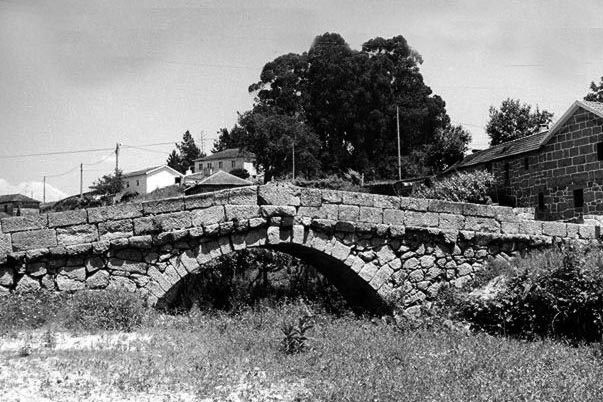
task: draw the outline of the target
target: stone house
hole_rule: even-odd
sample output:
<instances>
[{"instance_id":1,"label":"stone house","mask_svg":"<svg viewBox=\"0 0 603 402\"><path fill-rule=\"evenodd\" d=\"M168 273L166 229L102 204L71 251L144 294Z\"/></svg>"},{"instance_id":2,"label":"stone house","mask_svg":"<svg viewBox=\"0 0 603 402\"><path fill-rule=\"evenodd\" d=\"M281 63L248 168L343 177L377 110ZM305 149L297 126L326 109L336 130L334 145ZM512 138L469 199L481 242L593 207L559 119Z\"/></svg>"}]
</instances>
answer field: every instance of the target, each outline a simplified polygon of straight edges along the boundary
<instances>
[{"instance_id":1,"label":"stone house","mask_svg":"<svg viewBox=\"0 0 603 402\"><path fill-rule=\"evenodd\" d=\"M231 148L218 152L214 153L194 161L194 170L195 174L207 177L221 170L225 172L230 172L236 169L245 169L250 175L250 180L256 180L258 174L255 167L256 159L255 154L238 148Z\"/></svg>"},{"instance_id":2,"label":"stone house","mask_svg":"<svg viewBox=\"0 0 603 402\"><path fill-rule=\"evenodd\" d=\"M8 194L6 195L0 195L0 217L35 214L39 214L40 202L34 199L21 194Z\"/></svg>"},{"instance_id":3,"label":"stone house","mask_svg":"<svg viewBox=\"0 0 603 402\"><path fill-rule=\"evenodd\" d=\"M450 168L447 172L486 169L494 174L500 186L498 202L504 205L536 208L536 218L547 220L562 220L582 217L586 215L603 215L603 103L577 100L550 129L513 141L497 145L482 151L475 152Z\"/></svg>"},{"instance_id":4,"label":"stone house","mask_svg":"<svg viewBox=\"0 0 603 402\"><path fill-rule=\"evenodd\" d=\"M123 173L122 177L124 184L124 189L133 192L140 194L146 194L158 189L173 185L180 185L183 175L174 169L166 165L162 165L136 171Z\"/></svg>"}]
</instances>

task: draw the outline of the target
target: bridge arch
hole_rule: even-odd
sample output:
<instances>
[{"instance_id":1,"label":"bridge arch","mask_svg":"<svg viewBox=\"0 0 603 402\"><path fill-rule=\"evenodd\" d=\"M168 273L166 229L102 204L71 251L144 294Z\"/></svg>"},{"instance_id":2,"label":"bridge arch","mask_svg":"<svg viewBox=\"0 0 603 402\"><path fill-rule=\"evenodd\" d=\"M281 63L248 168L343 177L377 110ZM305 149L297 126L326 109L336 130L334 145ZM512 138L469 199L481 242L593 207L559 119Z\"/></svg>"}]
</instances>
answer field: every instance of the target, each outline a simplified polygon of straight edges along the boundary
<instances>
[{"instance_id":1,"label":"bridge arch","mask_svg":"<svg viewBox=\"0 0 603 402\"><path fill-rule=\"evenodd\" d=\"M174 292L182 281L187 279L189 275L199 273L203 266L219 258L241 250L259 248L277 251L293 256L312 266L330 282L342 295L352 308L362 311L381 312L387 310L387 304L378 292L378 288L368 282L346 262L348 256L342 247L341 252L333 254L325 251L324 246L339 243L334 233L329 234L314 232L299 238L299 241L293 242L293 228L269 227L253 228L247 232L202 239L191 247L162 262L148 264L148 275L150 279L145 288L151 302L159 306L164 306L169 304ZM313 239L314 235L319 240Z\"/></svg>"}]
</instances>

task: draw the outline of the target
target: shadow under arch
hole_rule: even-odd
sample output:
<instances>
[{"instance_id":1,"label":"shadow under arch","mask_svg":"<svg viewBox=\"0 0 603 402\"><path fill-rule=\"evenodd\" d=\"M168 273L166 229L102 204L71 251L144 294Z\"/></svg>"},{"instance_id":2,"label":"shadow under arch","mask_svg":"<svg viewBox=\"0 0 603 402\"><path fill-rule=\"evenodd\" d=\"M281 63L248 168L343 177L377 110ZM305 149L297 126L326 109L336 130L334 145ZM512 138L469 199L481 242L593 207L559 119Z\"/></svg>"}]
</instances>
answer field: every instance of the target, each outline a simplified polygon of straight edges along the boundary
<instances>
[{"instance_id":1,"label":"shadow under arch","mask_svg":"<svg viewBox=\"0 0 603 402\"><path fill-rule=\"evenodd\" d=\"M289 243L279 243L281 244L262 245L247 247L247 249L266 249L284 253L297 258L306 264L311 265L321 274L337 289L353 311L357 313L386 314L391 312L391 308L371 286L345 263L323 252L303 244ZM157 308L165 308L169 306L180 290L180 285L188 276L200 272L197 270L189 274L175 283L156 303ZM232 250L227 256L241 250Z\"/></svg>"}]
</instances>

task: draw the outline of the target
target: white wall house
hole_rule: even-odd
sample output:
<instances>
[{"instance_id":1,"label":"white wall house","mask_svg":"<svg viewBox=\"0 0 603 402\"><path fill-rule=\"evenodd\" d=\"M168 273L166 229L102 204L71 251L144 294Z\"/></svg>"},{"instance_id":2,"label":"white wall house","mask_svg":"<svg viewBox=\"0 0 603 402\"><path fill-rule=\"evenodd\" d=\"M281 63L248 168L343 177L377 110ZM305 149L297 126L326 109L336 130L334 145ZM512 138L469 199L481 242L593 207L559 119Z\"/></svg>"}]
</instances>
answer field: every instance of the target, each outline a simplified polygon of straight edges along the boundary
<instances>
[{"instance_id":1,"label":"white wall house","mask_svg":"<svg viewBox=\"0 0 603 402\"><path fill-rule=\"evenodd\" d=\"M194 161L195 174L205 177L209 176L221 170L225 172L230 172L235 169L245 169L250 175L250 180L255 180L258 174L255 167L256 158L254 154L237 148L231 148L207 156Z\"/></svg>"},{"instance_id":2,"label":"white wall house","mask_svg":"<svg viewBox=\"0 0 603 402\"><path fill-rule=\"evenodd\" d=\"M143 194L149 193L155 190L180 183L182 179L183 175L174 169L166 165L163 165L136 171L123 173L124 189L126 190Z\"/></svg>"}]
</instances>

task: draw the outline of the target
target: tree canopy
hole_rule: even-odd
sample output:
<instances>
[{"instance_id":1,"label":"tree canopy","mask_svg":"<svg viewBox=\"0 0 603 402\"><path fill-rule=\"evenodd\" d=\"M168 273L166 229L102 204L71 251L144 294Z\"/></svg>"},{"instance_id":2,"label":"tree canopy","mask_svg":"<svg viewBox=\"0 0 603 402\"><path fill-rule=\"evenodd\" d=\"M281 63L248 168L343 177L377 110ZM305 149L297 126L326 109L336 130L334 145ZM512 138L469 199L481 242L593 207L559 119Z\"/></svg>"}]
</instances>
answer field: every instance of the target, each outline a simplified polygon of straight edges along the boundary
<instances>
[{"instance_id":1,"label":"tree canopy","mask_svg":"<svg viewBox=\"0 0 603 402\"><path fill-rule=\"evenodd\" d=\"M532 112L532 106L525 103L520 103L520 100L508 98L502 102L499 109L491 106L489 110L489 120L486 127L486 131L490 138L490 145L496 145L537 133L540 129L540 125L547 125L552 121L553 113L537 108Z\"/></svg>"},{"instance_id":2,"label":"tree canopy","mask_svg":"<svg viewBox=\"0 0 603 402\"><path fill-rule=\"evenodd\" d=\"M402 153L404 158L420 165L406 170L408 174L437 170L442 164L442 157L424 157L434 150L433 144L441 134L460 135L455 142L469 141L464 131L449 131L450 121L445 109L445 102L425 84L419 69L422 59L418 52L411 48L404 37L398 36L388 39L377 37L363 44L361 50L353 50L338 33L326 33L317 37L308 51L301 54L290 53L278 57L263 67L259 81L250 85L249 92L255 95L253 109L238 116L238 124L231 130L222 129L214 146L216 150L234 146L247 148L256 154L258 164L271 175L281 175L291 171L290 157L294 140L296 148L296 163L305 174L336 173L351 169L364 173L368 179L397 178L396 106L399 106ZM278 158L267 154L278 153ZM274 150L274 143L281 144Z\"/></svg>"},{"instance_id":3,"label":"tree canopy","mask_svg":"<svg viewBox=\"0 0 603 402\"><path fill-rule=\"evenodd\" d=\"M167 162L168 166L169 166L183 174L190 168L192 168L194 164L194 160L204 156L198 147L188 129L183 135L181 143L176 143L176 149L172 151L168 157Z\"/></svg>"},{"instance_id":4,"label":"tree canopy","mask_svg":"<svg viewBox=\"0 0 603 402\"><path fill-rule=\"evenodd\" d=\"M110 174L104 175L93 182L93 183L90 187L95 193L106 196L109 195L114 195L118 193L123 190L124 186L122 170L117 170L114 174Z\"/></svg>"},{"instance_id":5,"label":"tree canopy","mask_svg":"<svg viewBox=\"0 0 603 402\"><path fill-rule=\"evenodd\" d=\"M599 84L595 84L595 82L591 82L590 88L590 92L584 97L584 100L588 101L603 102L603 77L601 77Z\"/></svg>"}]
</instances>

